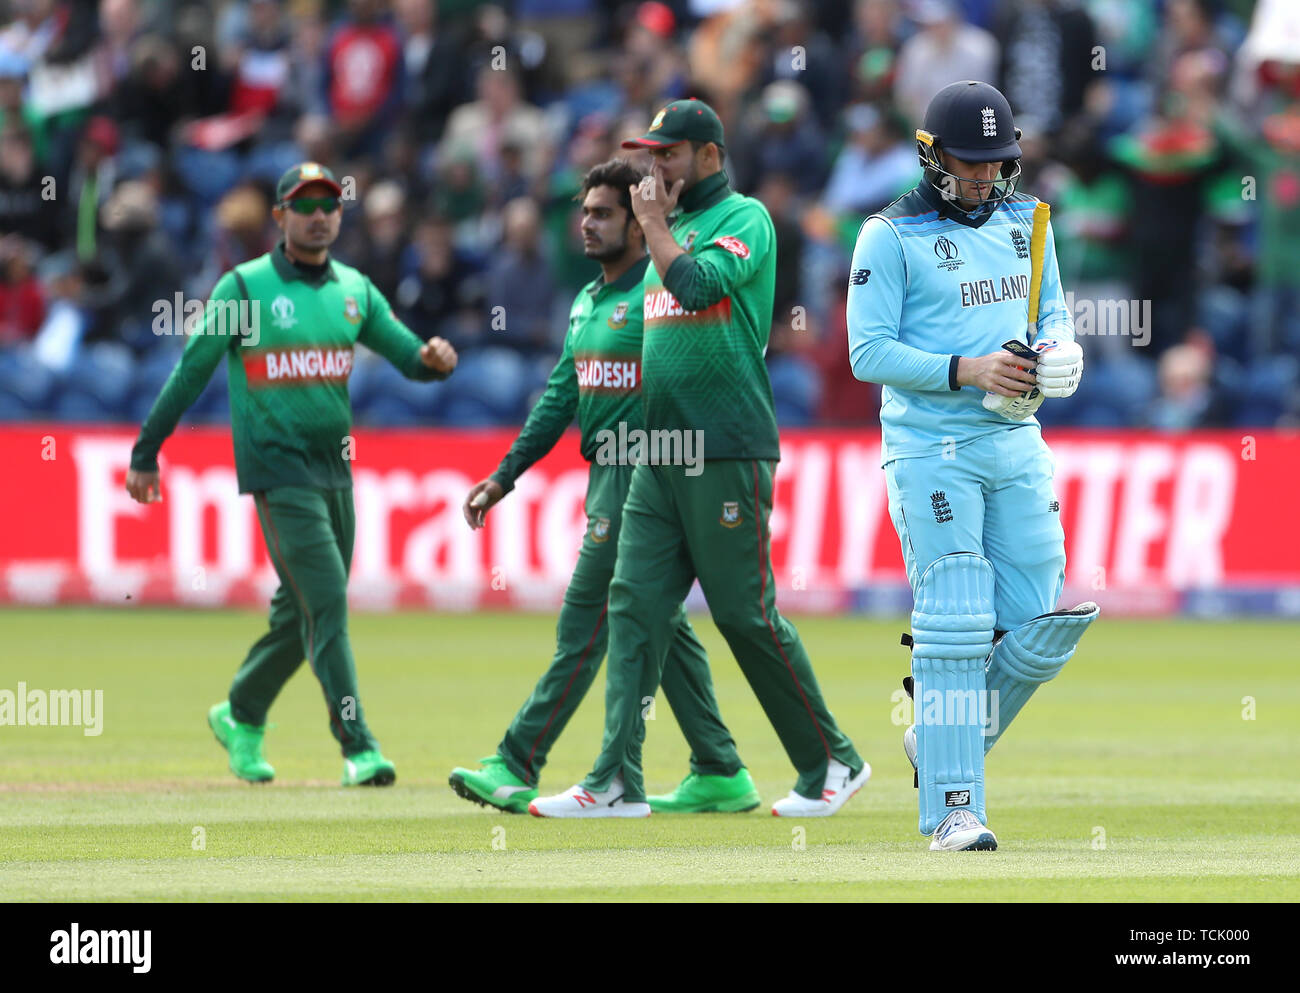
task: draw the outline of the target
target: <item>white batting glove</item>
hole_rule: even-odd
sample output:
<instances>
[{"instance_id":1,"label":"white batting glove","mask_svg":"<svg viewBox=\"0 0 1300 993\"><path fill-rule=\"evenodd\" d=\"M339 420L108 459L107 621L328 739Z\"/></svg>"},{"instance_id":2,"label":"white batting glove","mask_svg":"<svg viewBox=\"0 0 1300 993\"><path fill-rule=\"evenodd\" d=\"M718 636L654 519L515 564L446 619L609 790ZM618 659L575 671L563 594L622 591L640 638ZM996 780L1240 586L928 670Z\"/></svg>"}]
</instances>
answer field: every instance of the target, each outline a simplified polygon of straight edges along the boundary
<instances>
[{"instance_id":1,"label":"white batting glove","mask_svg":"<svg viewBox=\"0 0 1300 993\"><path fill-rule=\"evenodd\" d=\"M1042 392L1036 385L1016 396L1009 397L988 391L982 401L983 408L1014 421L1021 421L1033 415L1042 404L1044 397ZM1029 347L1017 339L1012 339L1003 344L1004 349L1021 358L1038 360Z\"/></svg>"},{"instance_id":2,"label":"white batting glove","mask_svg":"<svg viewBox=\"0 0 1300 993\"><path fill-rule=\"evenodd\" d=\"M1007 397L987 391L982 403L984 408L1015 421L1021 421L1033 415L1042 404L1044 397L1043 393L1039 388L1035 387L1016 397Z\"/></svg>"},{"instance_id":3,"label":"white batting glove","mask_svg":"<svg viewBox=\"0 0 1300 993\"><path fill-rule=\"evenodd\" d=\"M1062 398L1072 396L1080 382L1083 369L1083 351L1076 342L1048 337L1036 341L1032 347L1037 356L1036 374L1038 386L1043 396L1050 398Z\"/></svg>"}]
</instances>

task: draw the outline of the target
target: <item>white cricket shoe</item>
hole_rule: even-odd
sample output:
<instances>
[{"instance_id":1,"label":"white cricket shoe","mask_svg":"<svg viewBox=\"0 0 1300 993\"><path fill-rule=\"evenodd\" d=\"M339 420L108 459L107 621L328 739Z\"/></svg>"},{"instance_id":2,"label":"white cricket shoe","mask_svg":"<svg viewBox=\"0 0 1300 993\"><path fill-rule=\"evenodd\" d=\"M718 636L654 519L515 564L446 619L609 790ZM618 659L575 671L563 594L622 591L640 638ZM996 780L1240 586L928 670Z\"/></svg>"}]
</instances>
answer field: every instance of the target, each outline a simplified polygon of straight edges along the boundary
<instances>
[{"instance_id":1,"label":"white cricket shoe","mask_svg":"<svg viewBox=\"0 0 1300 993\"><path fill-rule=\"evenodd\" d=\"M528 810L533 816L551 818L639 818L651 816L652 811L648 802L624 803L624 787L622 778L619 774L611 783L609 789L603 792L591 791L578 784L559 795L537 798L529 804Z\"/></svg>"},{"instance_id":2,"label":"white cricket shoe","mask_svg":"<svg viewBox=\"0 0 1300 993\"><path fill-rule=\"evenodd\" d=\"M989 851L996 850L997 844L994 834L968 809L962 808L954 811L944 818L935 831L930 846L930 851Z\"/></svg>"},{"instance_id":3,"label":"white cricket shoe","mask_svg":"<svg viewBox=\"0 0 1300 993\"><path fill-rule=\"evenodd\" d=\"M773 817L826 817L835 814L870 778L871 766L864 762L862 769L855 778L847 766L833 759L829 761L822 797L818 799L810 799L802 796L792 790L786 797L775 802L772 808Z\"/></svg>"}]
</instances>

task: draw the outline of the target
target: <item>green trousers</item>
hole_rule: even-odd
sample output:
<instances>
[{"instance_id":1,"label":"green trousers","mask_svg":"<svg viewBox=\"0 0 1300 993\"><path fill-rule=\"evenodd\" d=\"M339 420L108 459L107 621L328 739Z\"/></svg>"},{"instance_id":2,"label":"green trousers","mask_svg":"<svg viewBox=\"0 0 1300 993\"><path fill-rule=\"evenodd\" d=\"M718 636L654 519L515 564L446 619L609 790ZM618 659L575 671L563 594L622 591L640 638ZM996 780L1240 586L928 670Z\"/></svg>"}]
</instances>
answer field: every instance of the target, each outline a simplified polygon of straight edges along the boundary
<instances>
[{"instance_id":1,"label":"green trousers","mask_svg":"<svg viewBox=\"0 0 1300 993\"><path fill-rule=\"evenodd\" d=\"M233 681L229 695L232 716L239 721L261 726L265 724L269 707L305 658L323 689L331 729L345 757L379 747L366 724L359 699L354 661L348 636L346 589L353 547L355 522L352 489L329 490L297 487L283 487L253 494L267 550L281 583L271 601L268 632L253 645Z\"/></svg>"},{"instance_id":2,"label":"green trousers","mask_svg":"<svg viewBox=\"0 0 1300 993\"><path fill-rule=\"evenodd\" d=\"M610 587L610 660L607 674L606 721L602 752L583 785L592 790L604 790L621 771L629 803L644 799L641 751L646 731L639 703L659 685L675 617L697 576L713 617L797 771L796 791L807 798L820 798L831 757L857 772L864 764L826 706L805 649L794 626L777 612L769 546L769 530L775 462L729 460L705 462L699 475L687 475L687 467L637 465L625 507L614 577Z\"/></svg>"},{"instance_id":3,"label":"green trousers","mask_svg":"<svg viewBox=\"0 0 1300 993\"><path fill-rule=\"evenodd\" d=\"M514 718L497 750L512 774L534 787L548 754L592 684L605 655L608 636L607 596L615 568L624 504L632 476L632 467L591 465L585 504L588 524L577 563L564 598L556 629L556 649L551 664ZM721 720L706 656L680 602L664 620L665 655L662 680L664 694L691 750L691 770L702 775L734 775L742 765L730 733ZM638 714L648 712L655 692L653 687L638 705Z\"/></svg>"}]
</instances>

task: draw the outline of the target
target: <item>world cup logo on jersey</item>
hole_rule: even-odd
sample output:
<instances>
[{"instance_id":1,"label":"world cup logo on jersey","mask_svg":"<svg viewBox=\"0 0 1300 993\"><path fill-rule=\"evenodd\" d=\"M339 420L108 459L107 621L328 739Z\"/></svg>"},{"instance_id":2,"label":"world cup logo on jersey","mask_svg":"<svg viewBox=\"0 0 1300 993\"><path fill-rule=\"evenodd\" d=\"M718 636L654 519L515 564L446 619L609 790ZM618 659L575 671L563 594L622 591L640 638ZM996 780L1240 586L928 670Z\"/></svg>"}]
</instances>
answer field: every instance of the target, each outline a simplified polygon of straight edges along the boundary
<instances>
[{"instance_id":1,"label":"world cup logo on jersey","mask_svg":"<svg viewBox=\"0 0 1300 993\"><path fill-rule=\"evenodd\" d=\"M960 252L955 242L945 236L941 236L934 242L934 254L941 260L936 267L949 271L951 271L965 264L960 257Z\"/></svg>"},{"instance_id":2,"label":"world cup logo on jersey","mask_svg":"<svg viewBox=\"0 0 1300 993\"><path fill-rule=\"evenodd\" d=\"M286 329L293 327L297 322L294 304L287 296L282 294L276 296L272 302L271 309L273 316L273 323L277 328Z\"/></svg>"}]
</instances>

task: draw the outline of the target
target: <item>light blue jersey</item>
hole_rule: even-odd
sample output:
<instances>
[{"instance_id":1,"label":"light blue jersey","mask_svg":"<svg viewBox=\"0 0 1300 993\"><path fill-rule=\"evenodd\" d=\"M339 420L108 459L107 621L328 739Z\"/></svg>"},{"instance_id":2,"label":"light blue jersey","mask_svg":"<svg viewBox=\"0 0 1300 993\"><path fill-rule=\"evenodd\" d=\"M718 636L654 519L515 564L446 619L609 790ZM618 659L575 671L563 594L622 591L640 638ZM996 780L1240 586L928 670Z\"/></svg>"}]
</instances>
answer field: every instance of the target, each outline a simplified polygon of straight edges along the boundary
<instances>
[{"instance_id":1,"label":"light blue jersey","mask_svg":"<svg viewBox=\"0 0 1300 993\"><path fill-rule=\"evenodd\" d=\"M895 459L943 454L988 434L1027 426L1038 435L1037 419L1014 422L981 406L985 392L973 386L956 387L957 358L991 354L1012 338L1028 343L1027 326L1032 217L1037 198L1021 193L974 221L960 212L942 211L939 192L923 181L917 188L862 223L853 255L847 306L849 358L856 379L882 384L882 465ZM1073 321L1062 291L1052 232L1048 226L1037 335L1074 341Z\"/></svg>"}]
</instances>

